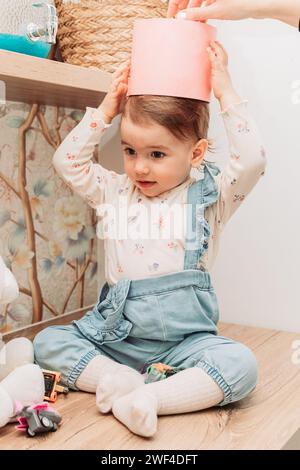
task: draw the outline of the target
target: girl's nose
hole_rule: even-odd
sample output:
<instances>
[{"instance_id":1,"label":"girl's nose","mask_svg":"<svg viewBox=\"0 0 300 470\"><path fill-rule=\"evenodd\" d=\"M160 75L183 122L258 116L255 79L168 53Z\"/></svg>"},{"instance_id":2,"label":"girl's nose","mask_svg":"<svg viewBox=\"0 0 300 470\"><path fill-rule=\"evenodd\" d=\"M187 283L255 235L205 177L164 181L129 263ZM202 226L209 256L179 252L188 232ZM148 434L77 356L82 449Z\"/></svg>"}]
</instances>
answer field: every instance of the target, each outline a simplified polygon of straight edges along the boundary
<instances>
[{"instance_id":1,"label":"girl's nose","mask_svg":"<svg viewBox=\"0 0 300 470\"><path fill-rule=\"evenodd\" d=\"M135 170L136 174L147 174L149 173L149 169L147 164L145 162L139 161L141 162L137 162L135 166Z\"/></svg>"}]
</instances>

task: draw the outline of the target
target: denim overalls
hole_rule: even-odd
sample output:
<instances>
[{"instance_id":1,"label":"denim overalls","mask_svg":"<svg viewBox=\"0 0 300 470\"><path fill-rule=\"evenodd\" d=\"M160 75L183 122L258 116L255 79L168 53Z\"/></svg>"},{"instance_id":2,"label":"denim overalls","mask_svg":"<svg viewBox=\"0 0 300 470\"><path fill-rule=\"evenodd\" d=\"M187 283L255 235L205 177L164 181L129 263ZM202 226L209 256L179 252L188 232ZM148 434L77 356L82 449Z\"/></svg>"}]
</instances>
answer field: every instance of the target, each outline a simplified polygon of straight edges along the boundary
<instances>
[{"instance_id":1,"label":"denim overalls","mask_svg":"<svg viewBox=\"0 0 300 470\"><path fill-rule=\"evenodd\" d=\"M60 371L64 383L72 389L77 390L75 382L90 360L96 356L102 354L120 363L125 364L143 373L151 363L162 362L172 366L181 368L200 367L212 377L223 391L224 398L219 407L246 397L255 388L257 380L257 366L255 357L249 348L228 338L217 335L217 324L219 317L218 304L209 273L198 266L199 261L208 246L210 231L209 224L203 216L205 208L215 203L218 197L218 190L214 177L220 170L211 163L204 166L204 177L190 186L188 190L188 202L192 208L188 216L186 244L184 271L156 277L132 281L125 278L112 287L105 283L97 303L93 310L87 312L83 318L65 326L51 326L40 332L34 340L36 361L42 368Z\"/></svg>"}]
</instances>

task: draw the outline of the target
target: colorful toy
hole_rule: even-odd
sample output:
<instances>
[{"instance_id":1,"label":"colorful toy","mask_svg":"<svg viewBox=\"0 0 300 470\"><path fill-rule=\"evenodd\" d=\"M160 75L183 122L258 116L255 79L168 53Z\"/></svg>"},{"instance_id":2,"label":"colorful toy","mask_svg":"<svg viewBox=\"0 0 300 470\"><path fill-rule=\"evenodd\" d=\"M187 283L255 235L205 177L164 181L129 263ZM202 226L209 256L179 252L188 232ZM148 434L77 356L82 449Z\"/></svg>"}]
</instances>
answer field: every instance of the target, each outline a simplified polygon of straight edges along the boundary
<instances>
[{"instance_id":1,"label":"colorful toy","mask_svg":"<svg viewBox=\"0 0 300 470\"><path fill-rule=\"evenodd\" d=\"M171 376L175 374L181 370L182 369L172 367L168 365L161 363L155 363L153 364L147 368L145 382L146 384L162 380Z\"/></svg>"},{"instance_id":2,"label":"colorful toy","mask_svg":"<svg viewBox=\"0 0 300 470\"><path fill-rule=\"evenodd\" d=\"M61 373L56 371L44 370L42 370L44 376L45 386L45 394L44 398L46 401L55 402L57 399L57 393L63 393L65 394L69 392L68 388L61 385L59 385L59 383L61 379Z\"/></svg>"},{"instance_id":3,"label":"colorful toy","mask_svg":"<svg viewBox=\"0 0 300 470\"><path fill-rule=\"evenodd\" d=\"M17 418L20 424L15 428L17 429L26 432L29 437L33 437L40 433L53 432L57 431L57 430L62 418L48 403L44 402L34 405L25 407L17 414L21 415Z\"/></svg>"},{"instance_id":4,"label":"colorful toy","mask_svg":"<svg viewBox=\"0 0 300 470\"><path fill-rule=\"evenodd\" d=\"M32 343L26 338L19 337L11 340L5 344L2 341L0 333L0 428L6 425L14 415L15 410L14 401L18 400L25 406L34 403L38 403L43 400L44 392L44 382L43 375L39 366L34 363L34 352ZM0 306L8 304L15 300L19 293L18 283L13 274L7 267L0 254Z\"/></svg>"}]
</instances>

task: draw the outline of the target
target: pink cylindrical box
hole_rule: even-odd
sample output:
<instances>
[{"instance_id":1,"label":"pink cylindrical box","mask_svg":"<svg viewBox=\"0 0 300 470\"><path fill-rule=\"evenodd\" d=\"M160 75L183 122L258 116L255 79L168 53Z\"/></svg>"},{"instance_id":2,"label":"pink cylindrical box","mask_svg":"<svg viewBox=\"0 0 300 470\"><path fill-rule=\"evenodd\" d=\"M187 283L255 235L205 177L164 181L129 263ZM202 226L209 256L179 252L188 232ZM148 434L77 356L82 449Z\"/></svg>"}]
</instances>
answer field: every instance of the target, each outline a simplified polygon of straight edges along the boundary
<instances>
[{"instance_id":1,"label":"pink cylindrical box","mask_svg":"<svg viewBox=\"0 0 300 470\"><path fill-rule=\"evenodd\" d=\"M211 65L207 50L210 41L216 40L216 28L206 23L180 19L159 19L144 19L136 20L134 24L131 63L131 72L129 82L128 95L159 95L191 98L209 102L211 93Z\"/></svg>"}]
</instances>

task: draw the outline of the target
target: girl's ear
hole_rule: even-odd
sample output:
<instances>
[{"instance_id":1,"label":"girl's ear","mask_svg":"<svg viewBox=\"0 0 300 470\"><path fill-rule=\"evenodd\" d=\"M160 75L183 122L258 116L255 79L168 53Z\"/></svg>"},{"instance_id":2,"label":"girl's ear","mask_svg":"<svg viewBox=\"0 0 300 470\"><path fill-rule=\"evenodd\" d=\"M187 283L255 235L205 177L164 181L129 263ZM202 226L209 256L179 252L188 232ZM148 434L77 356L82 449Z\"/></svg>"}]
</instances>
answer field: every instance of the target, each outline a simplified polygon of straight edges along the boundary
<instances>
[{"instance_id":1,"label":"girl's ear","mask_svg":"<svg viewBox=\"0 0 300 470\"><path fill-rule=\"evenodd\" d=\"M201 163L208 149L208 143L207 139L200 139L195 145L192 152L192 156L191 165L194 167L198 167Z\"/></svg>"}]
</instances>

